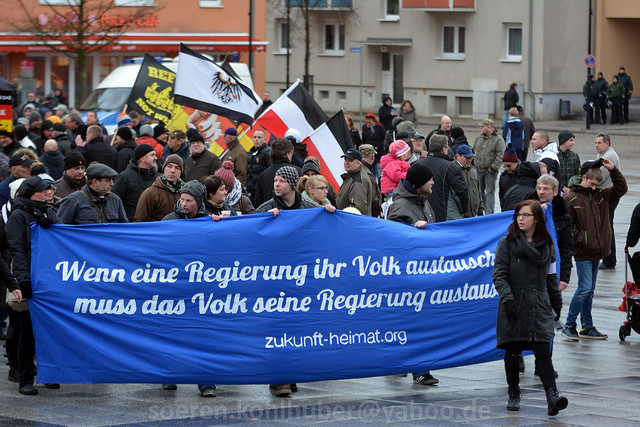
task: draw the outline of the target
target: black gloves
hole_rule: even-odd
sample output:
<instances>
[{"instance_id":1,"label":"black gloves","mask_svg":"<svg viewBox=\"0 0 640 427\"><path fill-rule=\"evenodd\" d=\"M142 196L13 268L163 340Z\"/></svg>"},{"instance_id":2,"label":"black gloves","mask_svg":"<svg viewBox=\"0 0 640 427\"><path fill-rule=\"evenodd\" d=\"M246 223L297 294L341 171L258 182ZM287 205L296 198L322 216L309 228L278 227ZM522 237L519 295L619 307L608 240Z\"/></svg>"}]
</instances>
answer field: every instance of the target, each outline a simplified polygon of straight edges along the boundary
<instances>
[{"instance_id":1,"label":"black gloves","mask_svg":"<svg viewBox=\"0 0 640 427\"><path fill-rule=\"evenodd\" d=\"M55 223L51 218L47 217L40 217L42 218L38 218L36 221L37 224L44 228L49 228L51 224L53 224Z\"/></svg>"},{"instance_id":2,"label":"black gloves","mask_svg":"<svg viewBox=\"0 0 640 427\"><path fill-rule=\"evenodd\" d=\"M559 320L561 315L562 305L554 307L553 306L554 313L555 311L555 316L554 321L558 321Z\"/></svg>"},{"instance_id":3,"label":"black gloves","mask_svg":"<svg viewBox=\"0 0 640 427\"><path fill-rule=\"evenodd\" d=\"M511 300L504 302L505 311L509 321L514 321L518 319L518 310L515 302Z\"/></svg>"}]
</instances>

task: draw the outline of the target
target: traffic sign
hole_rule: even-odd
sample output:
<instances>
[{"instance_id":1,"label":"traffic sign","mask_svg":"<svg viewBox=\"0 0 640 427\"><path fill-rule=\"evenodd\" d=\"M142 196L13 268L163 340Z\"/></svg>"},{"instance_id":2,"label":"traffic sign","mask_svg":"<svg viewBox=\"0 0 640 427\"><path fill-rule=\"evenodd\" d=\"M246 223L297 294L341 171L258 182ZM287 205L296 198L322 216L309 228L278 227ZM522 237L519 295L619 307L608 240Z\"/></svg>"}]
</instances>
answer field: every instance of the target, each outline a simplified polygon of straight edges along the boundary
<instances>
[{"instance_id":1,"label":"traffic sign","mask_svg":"<svg viewBox=\"0 0 640 427\"><path fill-rule=\"evenodd\" d=\"M351 47L350 50L351 53L361 53L362 51L362 47Z\"/></svg>"},{"instance_id":2,"label":"traffic sign","mask_svg":"<svg viewBox=\"0 0 640 427\"><path fill-rule=\"evenodd\" d=\"M584 62L587 67L593 67L595 64L596 60L595 56L591 55L589 55L585 57Z\"/></svg>"}]
</instances>

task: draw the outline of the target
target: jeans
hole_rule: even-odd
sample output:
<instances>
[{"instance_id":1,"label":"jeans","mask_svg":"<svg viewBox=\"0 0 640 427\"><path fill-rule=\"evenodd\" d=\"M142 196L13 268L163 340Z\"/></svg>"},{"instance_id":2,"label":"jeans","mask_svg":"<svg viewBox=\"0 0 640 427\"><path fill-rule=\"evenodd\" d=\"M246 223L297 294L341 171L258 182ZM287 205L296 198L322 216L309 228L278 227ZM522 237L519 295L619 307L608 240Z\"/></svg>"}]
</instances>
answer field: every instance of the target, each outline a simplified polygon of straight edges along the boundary
<instances>
[{"instance_id":1,"label":"jeans","mask_svg":"<svg viewBox=\"0 0 640 427\"><path fill-rule=\"evenodd\" d=\"M509 109L505 109L502 121L502 127L504 128L508 119L509 115Z\"/></svg>"},{"instance_id":2,"label":"jeans","mask_svg":"<svg viewBox=\"0 0 640 427\"><path fill-rule=\"evenodd\" d=\"M379 162L375 162L373 165L373 173L376 180L379 184L380 181L382 169Z\"/></svg>"},{"instance_id":3,"label":"jeans","mask_svg":"<svg viewBox=\"0 0 640 427\"><path fill-rule=\"evenodd\" d=\"M578 314L580 315L582 328L585 329L593 327L593 322L591 314L593 298L596 285L598 271L600 260L591 260L587 261L576 261L576 270L578 278L578 285L570 304L567 320L565 324L575 326Z\"/></svg>"},{"instance_id":4,"label":"jeans","mask_svg":"<svg viewBox=\"0 0 640 427\"><path fill-rule=\"evenodd\" d=\"M478 172L479 176L481 192L483 201L484 213L486 215L493 214L495 205L495 186L497 177L497 173L495 170L492 174L487 170Z\"/></svg>"}]
</instances>

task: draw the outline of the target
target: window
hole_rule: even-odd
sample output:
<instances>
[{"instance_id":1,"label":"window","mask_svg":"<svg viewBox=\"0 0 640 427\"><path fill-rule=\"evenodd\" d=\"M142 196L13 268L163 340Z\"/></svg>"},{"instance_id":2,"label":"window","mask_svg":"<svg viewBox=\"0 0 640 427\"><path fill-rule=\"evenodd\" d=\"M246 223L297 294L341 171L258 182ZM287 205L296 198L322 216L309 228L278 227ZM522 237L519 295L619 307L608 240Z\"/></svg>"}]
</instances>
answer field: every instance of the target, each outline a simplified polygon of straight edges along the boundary
<instances>
[{"instance_id":1,"label":"window","mask_svg":"<svg viewBox=\"0 0 640 427\"><path fill-rule=\"evenodd\" d=\"M465 26L443 26L442 37L442 57L449 58L464 59L465 55Z\"/></svg>"},{"instance_id":2,"label":"window","mask_svg":"<svg viewBox=\"0 0 640 427\"><path fill-rule=\"evenodd\" d=\"M399 0L386 0L386 14L388 18L391 15L398 16L399 14Z\"/></svg>"},{"instance_id":3,"label":"window","mask_svg":"<svg viewBox=\"0 0 640 427\"><path fill-rule=\"evenodd\" d=\"M285 7L288 3L293 7L307 6L306 5L308 1L309 7L323 8L330 7L346 7L350 8L354 5L352 0L289 0L285 0Z\"/></svg>"},{"instance_id":4,"label":"window","mask_svg":"<svg viewBox=\"0 0 640 427\"><path fill-rule=\"evenodd\" d=\"M290 25L286 22L279 22L278 32L279 30L278 38L279 42L278 46L280 51L286 52L290 48L289 35L288 29Z\"/></svg>"},{"instance_id":5,"label":"window","mask_svg":"<svg viewBox=\"0 0 640 427\"><path fill-rule=\"evenodd\" d=\"M324 38L324 53L344 53L345 41L345 25L339 24L331 24L325 25Z\"/></svg>"},{"instance_id":6,"label":"window","mask_svg":"<svg viewBox=\"0 0 640 427\"><path fill-rule=\"evenodd\" d=\"M319 92L321 100L328 101L330 96L329 91L325 90L320 90Z\"/></svg>"},{"instance_id":7,"label":"window","mask_svg":"<svg viewBox=\"0 0 640 427\"><path fill-rule=\"evenodd\" d=\"M522 61L522 26L507 26L506 36L506 60Z\"/></svg>"},{"instance_id":8,"label":"window","mask_svg":"<svg viewBox=\"0 0 640 427\"><path fill-rule=\"evenodd\" d=\"M222 7L222 0L200 0L200 7L205 8L217 8Z\"/></svg>"}]
</instances>

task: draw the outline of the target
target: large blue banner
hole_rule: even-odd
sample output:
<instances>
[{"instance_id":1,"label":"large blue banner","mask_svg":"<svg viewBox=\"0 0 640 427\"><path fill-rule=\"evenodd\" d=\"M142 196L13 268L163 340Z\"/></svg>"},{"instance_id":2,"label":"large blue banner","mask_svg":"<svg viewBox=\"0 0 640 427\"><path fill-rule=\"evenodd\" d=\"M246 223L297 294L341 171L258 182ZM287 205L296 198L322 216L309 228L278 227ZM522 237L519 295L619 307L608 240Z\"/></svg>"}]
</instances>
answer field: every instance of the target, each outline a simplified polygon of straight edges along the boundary
<instances>
[{"instance_id":1,"label":"large blue banner","mask_svg":"<svg viewBox=\"0 0 640 427\"><path fill-rule=\"evenodd\" d=\"M30 304L37 346L38 380L43 383L288 383L373 376L422 371L498 360L495 337L495 322L498 299L492 280L495 248L512 220L512 212L430 225L425 229L337 211L331 214L322 209L285 211L275 218L269 213L227 218L217 222L208 218L150 223L73 226L55 225L46 230L34 225L32 236L33 299Z\"/></svg>"}]
</instances>

